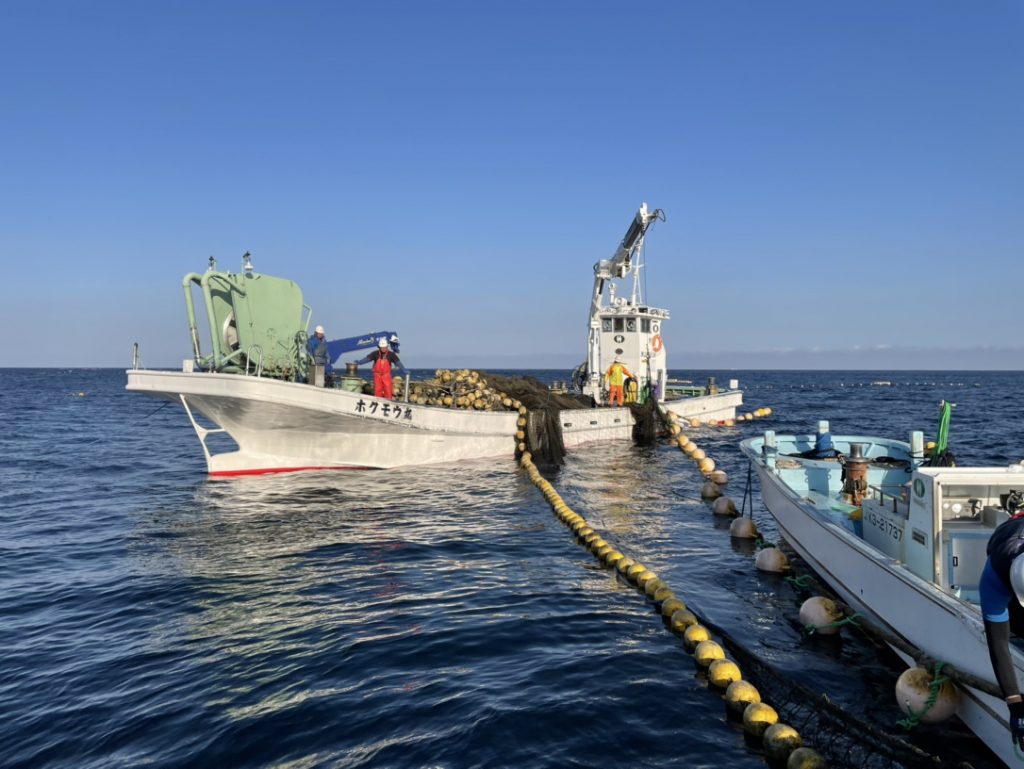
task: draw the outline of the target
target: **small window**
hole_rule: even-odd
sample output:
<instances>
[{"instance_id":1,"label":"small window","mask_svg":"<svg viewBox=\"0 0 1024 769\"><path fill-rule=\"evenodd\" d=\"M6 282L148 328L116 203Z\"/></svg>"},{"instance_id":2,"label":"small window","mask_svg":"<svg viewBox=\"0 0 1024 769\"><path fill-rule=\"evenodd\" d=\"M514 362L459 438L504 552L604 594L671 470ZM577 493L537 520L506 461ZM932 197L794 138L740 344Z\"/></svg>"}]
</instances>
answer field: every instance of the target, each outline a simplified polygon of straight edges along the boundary
<instances>
[{"instance_id":1,"label":"small window","mask_svg":"<svg viewBox=\"0 0 1024 769\"><path fill-rule=\"evenodd\" d=\"M629 332L636 332L636 319L632 318L628 318L626 321L626 330Z\"/></svg>"},{"instance_id":2,"label":"small window","mask_svg":"<svg viewBox=\"0 0 1024 769\"><path fill-rule=\"evenodd\" d=\"M650 319L641 319L641 333L650 333Z\"/></svg>"},{"instance_id":3,"label":"small window","mask_svg":"<svg viewBox=\"0 0 1024 769\"><path fill-rule=\"evenodd\" d=\"M654 322L652 325L652 331L655 333L659 333L660 327L658 322Z\"/></svg>"},{"instance_id":4,"label":"small window","mask_svg":"<svg viewBox=\"0 0 1024 769\"><path fill-rule=\"evenodd\" d=\"M602 321L602 330L605 332L612 332L612 320L609 318L603 318Z\"/></svg>"},{"instance_id":5,"label":"small window","mask_svg":"<svg viewBox=\"0 0 1024 769\"><path fill-rule=\"evenodd\" d=\"M614 318L614 330L617 332L622 332L624 329L624 318Z\"/></svg>"}]
</instances>

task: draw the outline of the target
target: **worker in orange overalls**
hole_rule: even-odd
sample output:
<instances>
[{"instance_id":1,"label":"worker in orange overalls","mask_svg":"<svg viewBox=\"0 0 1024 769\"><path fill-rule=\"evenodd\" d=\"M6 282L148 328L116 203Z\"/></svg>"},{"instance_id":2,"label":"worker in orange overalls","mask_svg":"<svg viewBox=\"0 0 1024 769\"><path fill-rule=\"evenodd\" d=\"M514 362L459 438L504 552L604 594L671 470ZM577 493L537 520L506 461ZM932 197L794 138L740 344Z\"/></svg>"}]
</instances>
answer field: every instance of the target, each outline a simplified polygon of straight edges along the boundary
<instances>
[{"instance_id":1,"label":"worker in orange overalls","mask_svg":"<svg viewBox=\"0 0 1024 769\"><path fill-rule=\"evenodd\" d=\"M619 356L616 356L613 362L605 374L609 389L609 405L615 405L616 399L619 406L623 405L623 385L626 377L635 378L625 365L621 363Z\"/></svg>"},{"instance_id":2,"label":"worker in orange overalls","mask_svg":"<svg viewBox=\"0 0 1024 769\"><path fill-rule=\"evenodd\" d=\"M381 337L378 342L378 349L372 352L362 359L356 362L357 365L373 361L374 396L393 399L392 365L404 373L405 369L397 354L390 350L386 337Z\"/></svg>"}]
</instances>

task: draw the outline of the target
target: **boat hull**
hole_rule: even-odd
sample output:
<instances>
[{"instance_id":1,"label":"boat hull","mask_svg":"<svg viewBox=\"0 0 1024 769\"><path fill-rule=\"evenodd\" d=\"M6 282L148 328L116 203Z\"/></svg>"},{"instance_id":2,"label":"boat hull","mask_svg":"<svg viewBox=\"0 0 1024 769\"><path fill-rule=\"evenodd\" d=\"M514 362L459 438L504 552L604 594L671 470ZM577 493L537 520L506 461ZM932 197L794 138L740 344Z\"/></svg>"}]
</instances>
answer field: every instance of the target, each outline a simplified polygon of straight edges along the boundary
<instances>
[{"instance_id":1,"label":"boat hull","mask_svg":"<svg viewBox=\"0 0 1024 769\"><path fill-rule=\"evenodd\" d=\"M729 390L712 395L706 395L665 401L663 405L666 410L672 412L677 418L686 420L697 418L703 422L710 421L722 421L736 418L736 409L743 404L742 392L738 390Z\"/></svg>"},{"instance_id":2,"label":"boat hull","mask_svg":"<svg viewBox=\"0 0 1024 769\"><path fill-rule=\"evenodd\" d=\"M817 574L850 606L878 626L903 639L935 659L947 661L959 670L987 680L993 679L982 621L977 609L939 591L932 585L876 550L845 528L816 514L810 505L781 481L771 467L755 459L764 504L776 521L783 538ZM974 689L964 689L957 715L1007 764L1016 763L1008 728L1006 706L1000 699ZM1014 651L1014 661L1020 675L1023 666L1020 654Z\"/></svg>"},{"instance_id":3,"label":"boat hull","mask_svg":"<svg viewBox=\"0 0 1024 769\"><path fill-rule=\"evenodd\" d=\"M452 462L487 457L512 457L516 448L517 412L489 412L425 406L393 401L355 393L268 378L231 374L133 370L127 372L127 390L181 403L188 413L202 445L210 475L217 477L312 470L370 469ZM634 420L629 408L563 410L559 415L565 447L572 449L594 442L631 439ZM743 397L738 391L672 402L678 417L710 419L727 412ZM208 435L224 432L238 445L235 451L216 451L216 441L207 442Z\"/></svg>"},{"instance_id":4,"label":"boat hull","mask_svg":"<svg viewBox=\"0 0 1024 769\"><path fill-rule=\"evenodd\" d=\"M468 412L393 402L356 393L258 377L227 374L199 374L129 370L127 390L183 403L192 418L206 455L209 472L213 477L304 470L328 470L389 468L513 454L517 415L513 412ZM238 450L212 454L206 442L206 435L220 428L238 445ZM217 426L213 430L201 424L200 416Z\"/></svg>"}]
</instances>

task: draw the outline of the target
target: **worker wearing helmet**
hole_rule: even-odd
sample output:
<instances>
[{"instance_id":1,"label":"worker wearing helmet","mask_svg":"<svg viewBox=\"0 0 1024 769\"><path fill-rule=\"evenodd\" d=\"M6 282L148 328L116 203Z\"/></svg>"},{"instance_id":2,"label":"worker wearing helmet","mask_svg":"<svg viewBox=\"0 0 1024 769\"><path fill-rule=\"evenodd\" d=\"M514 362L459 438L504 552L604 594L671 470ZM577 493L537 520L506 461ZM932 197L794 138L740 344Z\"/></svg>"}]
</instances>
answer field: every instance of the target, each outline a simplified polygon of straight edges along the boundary
<instances>
[{"instance_id":1,"label":"worker wearing helmet","mask_svg":"<svg viewBox=\"0 0 1024 769\"><path fill-rule=\"evenodd\" d=\"M307 350L312 358L314 365L324 366L325 373L330 374L332 370L330 356L323 326L316 326L314 335L308 339Z\"/></svg>"},{"instance_id":2,"label":"worker wearing helmet","mask_svg":"<svg viewBox=\"0 0 1024 769\"><path fill-rule=\"evenodd\" d=\"M619 406L624 405L623 388L624 382L627 377L634 378L634 376L622 362L617 355L613 362L609 367L605 375L609 390L609 405L615 405L616 399Z\"/></svg>"},{"instance_id":3,"label":"worker wearing helmet","mask_svg":"<svg viewBox=\"0 0 1024 769\"><path fill-rule=\"evenodd\" d=\"M356 361L356 365L369 362L373 362L374 396L393 399L392 366L396 366L404 374L405 369L397 354L389 349L389 342L384 336L378 340L378 348L359 361Z\"/></svg>"},{"instance_id":4,"label":"worker wearing helmet","mask_svg":"<svg viewBox=\"0 0 1024 769\"><path fill-rule=\"evenodd\" d=\"M1024 750L1024 706L1009 647L1009 634L1024 638L1024 511L1020 511L997 527L991 536L987 548L988 559L982 573L979 587L981 607L990 657L997 680L1009 710L1009 723L1013 741L1019 749ZM1017 507L1008 500L1007 507L1013 513Z\"/></svg>"}]
</instances>

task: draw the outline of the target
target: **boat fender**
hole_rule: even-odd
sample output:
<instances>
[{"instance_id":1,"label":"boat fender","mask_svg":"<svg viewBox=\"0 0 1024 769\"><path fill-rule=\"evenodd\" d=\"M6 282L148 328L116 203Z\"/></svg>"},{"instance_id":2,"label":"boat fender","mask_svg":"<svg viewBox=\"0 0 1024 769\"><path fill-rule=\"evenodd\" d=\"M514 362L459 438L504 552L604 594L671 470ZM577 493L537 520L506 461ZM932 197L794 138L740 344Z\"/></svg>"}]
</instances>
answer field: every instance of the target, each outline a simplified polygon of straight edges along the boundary
<instances>
[{"instance_id":1,"label":"boat fender","mask_svg":"<svg viewBox=\"0 0 1024 769\"><path fill-rule=\"evenodd\" d=\"M895 686L897 702L901 710L910 717L909 722L938 723L946 720L955 714L960 700L960 692L949 678L940 674L936 676L929 670L919 667L907 669L898 679Z\"/></svg>"},{"instance_id":2,"label":"boat fender","mask_svg":"<svg viewBox=\"0 0 1024 769\"><path fill-rule=\"evenodd\" d=\"M756 539L758 536L758 531L756 525L751 518L741 517L733 520L730 529L730 536L739 539Z\"/></svg>"},{"instance_id":3,"label":"boat fender","mask_svg":"<svg viewBox=\"0 0 1024 769\"><path fill-rule=\"evenodd\" d=\"M790 754L787 760L786 769L827 769L828 764L824 758L812 749L805 747L799 747Z\"/></svg>"},{"instance_id":4,"label":"boat fender","mask_svg":"<svg viewBox=\"0 0 1024 769\"><path fill-rule=\"evenodd\" d=\"M727 711L736 718L741 718L744 711L749 704L761 702L760 693L751 683L741 680L737 680L728 685L724 697L726 703Z\"/></svg>"},{"instance_id":5,"label":"boat fender","mask_svg":"<svg viewBox=\"0 0 1024 769\"><path fill-rule=\"evenodd\" d=\"M798 732L792 727L783 723L775 723L766 729L762 739L765 752L769 760L780 763L786 760L793 751L802 746L802 741Z\"/></svg>"},{"instance_id":6,"label":"boat fender","mask_svg":"<svg viewBox=\"0 0 1024 769\"><path fill-rule=\"evenodd\" d=\"M757 738L761 738L769 726L778 722L778 715L774 708L761 701L747 706L743 713L743 729L747 735Z\"/></svg>"},{"instance_id":7,"label":"boat fender","mask_svg":"<svg viewBox=\"0 0 1024 769\"><path fill-rule=\"evenodd\" d=\"M708 679L711 684L717 688L724 689L737 680L741 680L742 676L738 667L733 661L724 658L712 661L708 668Z\"/></svg>"},{"instance_id":8,"label":"boat fender","mask_svg":"<svg viewBox=\"0 0 1024 769\"><path fill-rule=\"evenodd\" d=\"M767 547L760 550L755 559L755 566L758 570L773 573L781 573L789 570L790 567L787 558L783 552L776 547Z\"/></svg>"},{"instance_id":9,"label":"boat fender","mask_svg":"<svg viewBox=\"0 0 1024 769\"><path fill-rule=\"evenodd\" d=\"M712 510L714 515L721 516L737 517L739 513L732 499L727 496L721 496L714 501Z\"/></svg>"},{"instance_id":10,"label":"boat fender","mask_svg":"<svg viewBox=\"0 0 1024 769\"><path fill-rule=\"evenodd\" d=\"M833 635L839 632L840 627L837 623L843 619L843 613L836 603L827 597L815 596L804 601L799 610L799 618L801 623L808 632L823 635Z\"/></svg>"},{"instance_id":11,"label":"boat fender","mask_svg":"<svg viewBox=\"0 0 1024 769\"><path fill-rule=\"evenodd\" d=\"M721 660L725 658L724 651L720 645L713 640L708 639L701 642L694 648L694 658L698 665L704 668L709 667L714 660Z\"/></svg>"}]
</instances>

